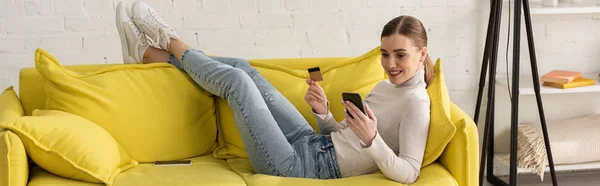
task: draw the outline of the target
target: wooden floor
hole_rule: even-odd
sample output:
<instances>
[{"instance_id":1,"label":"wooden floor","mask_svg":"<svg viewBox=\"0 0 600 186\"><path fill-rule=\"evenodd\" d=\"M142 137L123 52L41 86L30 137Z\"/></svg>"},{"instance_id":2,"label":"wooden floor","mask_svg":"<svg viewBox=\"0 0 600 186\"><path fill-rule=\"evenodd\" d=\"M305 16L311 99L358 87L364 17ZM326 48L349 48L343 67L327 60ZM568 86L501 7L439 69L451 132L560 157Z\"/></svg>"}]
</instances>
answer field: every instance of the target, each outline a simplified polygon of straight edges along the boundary
<instances>
[{"instance_id":1,"label":"wooden floor","mask_svg":"<svg viewBox=\"0 0 600 186\"><path fill-rule=\"evenodd\" d=\"M600 171L596 171L592 172L588 172L568 173L560 173L557 175L558 181L558 185L563 186L600 186ZM546 173L543 182L541 181L539 176L533 175L518 175L517 186L551 186L552 184L550 173ZM508 183L508 177L499 177L502 179ZM484 182L484 186L493 186L490 183Z\"/></svg>"}]
</instances>

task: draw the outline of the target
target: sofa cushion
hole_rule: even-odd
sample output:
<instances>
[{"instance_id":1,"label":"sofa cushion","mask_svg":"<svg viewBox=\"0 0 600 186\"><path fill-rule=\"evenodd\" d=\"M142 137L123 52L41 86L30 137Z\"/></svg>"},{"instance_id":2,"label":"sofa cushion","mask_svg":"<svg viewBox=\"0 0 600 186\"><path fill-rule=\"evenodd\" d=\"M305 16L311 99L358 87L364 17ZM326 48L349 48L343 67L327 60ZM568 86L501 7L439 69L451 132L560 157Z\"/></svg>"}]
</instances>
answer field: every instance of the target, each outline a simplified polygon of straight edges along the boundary
<instances>
[{"instance_id":1,"label":"sofa cushion","mask_svg":"<svg viewBox=\"0 0 600 186\"><path fill-rule=\"evenodd\" d=\"M451 107L451 115L454 123L457 128L456 132L452 139L445 149L443 155L439 158L439 162L444 165L457 181L461 185L478 185L478 179L477 174L479 170L479 149L478 131L474 122L469 116L468 114L463 111L456 105L452 102Z\"/></svg>"},{"instance_id":2,"label":"sofa cushion","mask_svg":"<svg viewBox=\"0 0 600 186\"><path fill-rule=\"evenodd\" d=\"M123 169L119 168L121 163L121 159L118 146L110 134L100 127L86 119L66 112L50 110L35 110L32 116L25 116L13 121L7 121L0 123L0 127L6 128L17 134L22 140L29 155L38 165L55 174L65 177L90 182L112 184L114 177ZM129 167L135 166L137 162L131 160Z\"/></svg>"},{"instance_id":3,"label":"sofa cushion","mask_svg":"<svg viewBox=\"0 0 600 186\"><path fill-rule=\"evenodd\" d=\"M191 158L192 162L192 166L155 167L150 163L143 163L118 175L115 179L113 186L176 186L208 186L215 185L238 186L246 186L245 182L236 172L232 171L224 160L218 160L209 155ZM96 184L59 177L49 173L43 169L37 167L32 169L31 180L28 186L53 186L57 185L72 186L99 186L104 184Z\"/></svg>"},{"instance_id":4,"label":"sofa cushion","mask_svg":"<svg viewBox=\"0 0 600 186\"><path fill-rule=\"evenodd\" d=\"M456 132L456 127L451 119L450 110L450 104L451 104L442 71L442 60L439 58L434 66L434 76L432 82L428 85L427 89L430 99L431 106L430 109L430 124L426 146L426 147L423 159L422 167L426 166L436 161L452 138Z\"/></svg>"},{"instance_id":5,"label":"sofa cushion","mask_svg":"<svg viewBox=\"0 0 600 186\"><path fill-rule=\"evenodd\" d=\"M165 185L194 186L198 185L207 186L216 185L239 186L245 186L246 184L244 180L235 172L231 170L226 161L213 158L212 155L206 155L189 159L193 161L191 166L174 166L156 167L149 163L145 163L124 172L117 176L114 186L142 186Z\"/></svg>"},{"instance_id":6,"label":"sofa cushion","mask_svg":"<svg viewBox=\"0 0 600 186\"><path fill-rule=\"evenodd\" d=\"M18 118L24 115L24 110L20 101L17 95L12 86L11 86L7 88L0 94L0 122L5 121L13 120Z\"/></svg>"},{"instance_id":7,"label":"sofa cushion","mask_svg":"<svg viewBox=\"0 0 600 186\"><path fill-rule=\"evenodd\" d=\"M386 77L380 63L380 48L378 47L363 55L353 58L305 59L286 59L281 62L274 60L249 60L250 64L255 68L297 108L315 130L317 130L317 125L316 120L312 114L310 106L305 102L304 97L308 87L305 81L309 76L307 69L316 66L320 66L325 80L319 83L323 88L331 105L330 110L334 116L340 122L344 116L344 106L340 104L342 92L355 92L360 93L363 97L370 92L375 85ZM225 100L219 98L218 102L219 124L220 129L219 148L214 151L215 157L222 158L226 158L247 157L242 140L233 118L233 113Z\"/></svg>"},{"instance_id":8,"label":"sofa cushion","mask_svg":"<svg viewBox=\"0 0 600 186\"><path fill-rule=\"evenodd\" d=\"M60 177L49 172L38 166L36 166L31 169L30 179L28 183L27 182L27 186L106 186L105 184L101 183L95 183L76 180L71 179L62 177Z\"/></svg>"},{"instance_id":9,"label":"sofa cushion","mask_svg":"<svg viewBox=\"0 0 600 186\"><path fill-rule=\"evenodd\" d=\"M247 158L239 158L237 159L228 159L227 161L233 170L242 176L249 186L268 186L272 185L301 186L307 185L348 186L376 185L381 186L391 185L398 186L405 185L388 179L380 172L364 175L345 178L324 180L316 179L292 178L274 176L262 174L255 174L252 170L250 163ZM417 181L410 186L432 185L449 186L458 185L452 176L444 167L437 163L433 163L423 168Z\"/></svg>"},{"instance_id":10,"label":"sofa cushion","mask_svg":"<svg viewBox=\"0 0 600 186\"><path fill-rule=\"evenodd\" d=\"M116 65L90 72L76 72L65 69L54 57L39 48L36 52L36 67L42 76L48 80L45 85L46 99L45 109L61 110L84 117L106 129L127 152L132 158L141 162L151 162L159 160L171 160L192 157L208 153L212 151L216 145L217 126L212 95L202 90L186 75L170 64L126 65Z\"/></svg>"},{"instance_id":11,"label":"sofa cushion","mask_svg":"<svg viewBox=\"0 0 600 186\"><path fill-rule=\"evenodd\" d=\"M12 132L5 129L0 128L0 185L26 185L28 178L28 161L26 152L23 144L20 138ZM15 92L12 86L6 89L0 96L0 122L14 120L23 116L24 112L20 101Z\"/></svg>"}]
</instances>

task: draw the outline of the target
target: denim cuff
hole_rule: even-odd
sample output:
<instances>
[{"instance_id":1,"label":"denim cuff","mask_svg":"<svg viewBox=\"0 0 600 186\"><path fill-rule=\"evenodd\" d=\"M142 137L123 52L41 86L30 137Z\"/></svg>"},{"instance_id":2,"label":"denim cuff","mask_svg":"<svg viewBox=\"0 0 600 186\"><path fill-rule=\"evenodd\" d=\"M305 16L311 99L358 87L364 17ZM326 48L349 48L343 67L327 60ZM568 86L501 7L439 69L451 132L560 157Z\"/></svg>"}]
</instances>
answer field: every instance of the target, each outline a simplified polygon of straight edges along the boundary
<instances>
[{"instance_id":1,"label":"denim cuff","mask_svg":"<svg viewBox=\"0 0 600 186\"><path fill-rule=\"evenodd\" d=\"M173 65L178 68L178 69L183 70L181 66L181 64L174 55L170 53L169 56L168 60L167 62Z\"/></svg>"}]
</instances>

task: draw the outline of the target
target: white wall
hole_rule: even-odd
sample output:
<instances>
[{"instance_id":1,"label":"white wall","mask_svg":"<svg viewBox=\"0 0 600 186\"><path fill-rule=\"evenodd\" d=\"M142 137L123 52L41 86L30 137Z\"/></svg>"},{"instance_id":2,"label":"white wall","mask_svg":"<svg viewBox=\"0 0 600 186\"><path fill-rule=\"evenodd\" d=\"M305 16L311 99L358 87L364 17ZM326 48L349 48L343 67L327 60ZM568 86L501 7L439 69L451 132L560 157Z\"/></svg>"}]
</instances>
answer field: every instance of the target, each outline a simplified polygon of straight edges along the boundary
<instances>
[{"instance_id":1,"label":"white wall","mask_svg":"<svg viewBox=\"0 0 600 186\"><path fill-rule=\"evenodd\" d=\"M211 54L247 58L279 58L357 56L379 45L380 30L387 21L402 14L412 15L422 20L429 33L431 58L441 58L445 61L444 72L452 100L469 114L473 115L489 8L489 2L472 0L170 0L148 0L187 43ZM11 85L18 86L18 73L21 68L33 66L33 55L36 48L44 48L53 54L65 65L79 64L122 63L121 51L114 21L117 0L0 0L0 89ZM555 68L567 68L592 73L599 71L597 63L600 33L599 14L588 15L538 16L533 17L541 74ZM501 149L506 148L508 117L507 93L499 86L497 125L497 140ZM499 60L498 73L504 73L504 50L506 38L506 19L508 7L505 6ZM558 104L550 101L564 98L544 97L546 107L555 107L552 112L547 110L549 118L563 116ZM533 120L537 115L535 107L525 106L522 112L523 120ZM597 107L588 105L584 107L576 107L586 112L570 112L576 115L597 112ZM522 73L529 74L529 68L525 60ZM521 98L523 103L534 103L532 98ZM524 59L528 59L527 50L523 48ZM587 95L591 100L597 96ZM582 106L587 102L580 101Z\"/></svg>"}]
</instances>

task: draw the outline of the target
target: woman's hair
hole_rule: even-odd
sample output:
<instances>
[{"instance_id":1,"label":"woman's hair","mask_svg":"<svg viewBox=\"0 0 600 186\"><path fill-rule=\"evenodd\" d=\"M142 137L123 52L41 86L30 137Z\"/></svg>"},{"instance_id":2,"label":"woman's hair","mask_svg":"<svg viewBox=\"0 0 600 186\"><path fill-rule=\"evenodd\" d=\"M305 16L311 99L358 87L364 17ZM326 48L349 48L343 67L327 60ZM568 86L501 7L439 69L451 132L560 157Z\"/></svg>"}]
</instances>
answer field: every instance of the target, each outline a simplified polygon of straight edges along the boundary
<instances>
[{"instance_id":1,"label":"woman's hair","mask_svg":"<svg viewBox=\"0 0 600 186\"><path fill-rule=\"evenodd\" d=\"M428 39L426 31L421 21L414 17L410 16L400 16L393 19L387 23L384 27L382 31L381 38L393 35L394 34L399 34L407 37L412 40L416 47L421 48L426 47ZM433 64L428 54L424 62L425 80L427 87L431 82L433 78Z\"/></svg>"}]
</instances>

